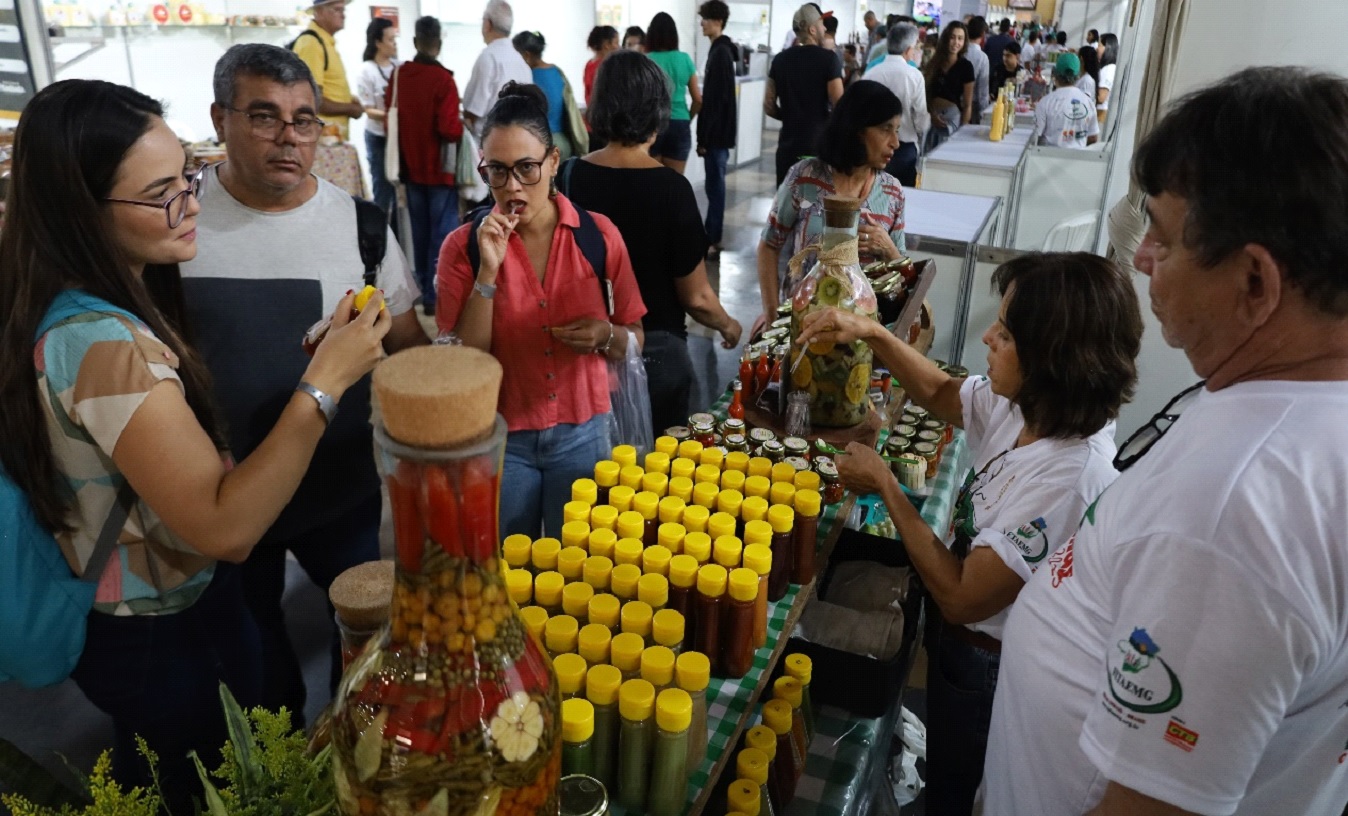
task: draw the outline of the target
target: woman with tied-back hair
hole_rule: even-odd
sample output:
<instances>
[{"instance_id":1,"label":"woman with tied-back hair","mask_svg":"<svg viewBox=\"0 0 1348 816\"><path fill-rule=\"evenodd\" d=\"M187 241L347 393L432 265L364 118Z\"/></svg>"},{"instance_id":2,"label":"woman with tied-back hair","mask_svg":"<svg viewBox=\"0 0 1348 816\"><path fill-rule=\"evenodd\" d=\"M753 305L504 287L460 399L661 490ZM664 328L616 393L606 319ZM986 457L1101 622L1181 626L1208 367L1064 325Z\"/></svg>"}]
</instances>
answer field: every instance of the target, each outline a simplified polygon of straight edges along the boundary
<instances>
[{"instance_id":1,"label":"woman with tied-back hair","mask_svg":"<svg viewBox=\"0 0 1348 816\"><path fill-rule=\"evenodd\" d=\"M314 396L296 390L270 435L245 461L231 463L212 402L210 377L185 325L179 264L196 256L197 178L183 175L183 153L157 102L130 88L95 80L68 80L48 86L30 101L17 129L6 221L0 240L0 301L5 309L0 347L0 461L78 576L89 566L100 530L117 513L125 516L115 550L102 568L83 653L72 677L92 703L112 717L115 733L113 775L125 785L151 786L150 772L136 752L134 737L141 736L159 756L159 778L169 807L186 814L200 786L187 754L194 750L213 768L226 735L217 689L223 681L245 706L258 700L262 684L259 634L245 607L235 565L244 560L296 490L327 422ZM337 398L377 363L391 322L378 297L353 321L350 294L338 305L332 329L304 373L303 383ZM64 317L37 334L47 314Z\"/></svg>"}]
</instances>

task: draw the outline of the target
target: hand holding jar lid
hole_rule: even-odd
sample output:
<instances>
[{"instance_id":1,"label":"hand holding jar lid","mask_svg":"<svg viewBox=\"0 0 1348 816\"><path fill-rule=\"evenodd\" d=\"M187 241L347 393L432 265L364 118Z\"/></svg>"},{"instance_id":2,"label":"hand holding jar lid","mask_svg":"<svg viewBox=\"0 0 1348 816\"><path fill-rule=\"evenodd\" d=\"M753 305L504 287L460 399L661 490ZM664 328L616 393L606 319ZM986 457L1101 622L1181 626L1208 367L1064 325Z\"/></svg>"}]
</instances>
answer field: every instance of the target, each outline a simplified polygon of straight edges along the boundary
<instances>
[{"instance_id":1,"label":"hand holding jar lid","mask_svg":"<svg viewBox=\"0 0 1348 816\"><path fill-rule=\"evenodd\" d=\"M587 478L576 479L572 484L572 501L577 501L592 505L596 503L598 486L594 480Z\"/></svg>"},{"instance_id":2,"label":"hand holding jar lid","mask_svg":"<svg viewBox=\"0 0 1348 816\"><path fill-rule=\"evenodd\" d=\"M658 529L657 537L659 545L669 550L671 554L678 554L682 552L683 540L686 535L686 529L680 523L662 523Z\"/></svg>"},{"instance_id":3,"label":"hand holding jar lid","mask_svg":"<svg viewBox=\"0 0 1348 816\"><path fill-rule=\"evenodd\" d=\"M593 529L587 539L587 548L591 557L597 556L612 560L617 540L617 534L608 528Z\"/></svg>"},{"instance_id":4,"label":"hand holding jar lid","mask_svg":"<svg viewBox=\"0 0 1348 816\"><path fill-rule=\"evenodd\" d=\"M642 575L638 582L638 600L647 604L655 611L661 610L668 604L668 580L664 575L656 573L648 573Z\"/></svg>"},{"instance_id":5,"label":"hand holding jar lid","mask_svg":"<svg viewBox=\"0 0 1348 816\"><path fill-rule=\"evenodd\" d=\"M595 530L606 530L616 532L616 524L619 512L616 508L610 505L598 505L590 509L589 520L592 534Z\"/></svg>"},{"instance_id":6,"label":"hand holding jar lid","mask_svg":"<svg viewBox=\"0 0 1348 816\"><path fill-rule=\"evenodd\" d=\"M635 599L639 580L641 576L640 567L632 563L626 563L615 566L611 574L610 585L611 593L624 602Z\"/></svg>"}]
</instances>

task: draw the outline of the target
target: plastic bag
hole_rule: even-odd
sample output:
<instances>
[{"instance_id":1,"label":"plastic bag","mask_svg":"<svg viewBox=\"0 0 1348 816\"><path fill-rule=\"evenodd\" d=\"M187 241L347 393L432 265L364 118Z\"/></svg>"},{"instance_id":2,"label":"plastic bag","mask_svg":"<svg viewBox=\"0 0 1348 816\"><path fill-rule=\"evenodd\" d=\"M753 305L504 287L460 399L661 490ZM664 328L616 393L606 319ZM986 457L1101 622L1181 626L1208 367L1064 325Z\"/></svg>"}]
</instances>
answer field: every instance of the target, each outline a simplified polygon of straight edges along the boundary
<instances>
[{"instance_id":1,"label":"plastic bag","mask_svg":"<svg viewBox=\"0 0 1348 816\"><path fill-rule=\"evenodd\" d=\"M484 199L489 193L489 189L480 176L477 167L480 156L479 146L471 131L465 126L459 143L457 155L457 170L455 180L460 197L468 202L475 202Z\"/></svg>"},{"instance_id":2,"label":"plastic bag","mask_svg":"<svg viewBox=\"0 0 1348 816\"><path fill-rule=\"evenodd\" d=\"M612 408L609 424L609 437L612 445L626 444L635 447L641 456L652 450L654 439L647 373L634 337L629 335L625 358L621 361L608 359L610 397Z\"/></svg>"},{"instance_id":3,"label":"plastic bag","mask_svg":"<svg viewBox=\"0 0 1348 816\"><path fill-rule=\"evenodd\" d=\"M889 771L895 801L900 806L908 804L915 800L925 785L916 767L917 760L926 758L926 729L924 724L906 707L901 709L901 722L903 750L901 754L892 758Z\"/></svg>"}]
</instances>

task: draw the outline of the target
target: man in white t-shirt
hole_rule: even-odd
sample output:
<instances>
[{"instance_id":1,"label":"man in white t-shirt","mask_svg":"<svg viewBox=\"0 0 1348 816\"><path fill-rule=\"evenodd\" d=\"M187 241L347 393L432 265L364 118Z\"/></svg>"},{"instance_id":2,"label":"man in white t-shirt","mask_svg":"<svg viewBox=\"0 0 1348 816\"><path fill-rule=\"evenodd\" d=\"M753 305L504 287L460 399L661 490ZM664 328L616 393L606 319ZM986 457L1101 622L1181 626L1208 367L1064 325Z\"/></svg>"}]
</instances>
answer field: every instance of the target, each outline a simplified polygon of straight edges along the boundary
<instances>
[{"instance_id":1,"label":"man in white t-shirt","mask_svg":"<svg viewBox=\"0 0 1348 816\"><path fill-rule=\"evenodd\" d=\"M1074 54L1067 53L1058 56L1053 72L1055 90L1039 101L1035 109L1035 122L1032 137L1033 143L1069 148L1084 149L1098 139L1099 130L1094 101L1074 85L1080 70L1080 58Z\"/></svg>"},{"instance_id":2,"label":"man in white t-shirt","mask_svg":"<svg viewBox=\"0 0 1348 816\"><path fill-rule=\"evenodd\" d=\"M918 149L930 124L930 116L927 108L925 80L921 72L909 62L919 58L918 32L915 26L901 22L887 32L888 55L883 62L867 72L865 78L882 84L897 96L902 106L899 130L900 146L885 169L906 187L915 186Z\"/></svg>"},{"instance_id":3,"label":"man in white t-shirt","mask_svg":"<svg viewBox=\"0 0 1348 816\"><path fill-rule=\"evenodd\" d=\"M495 104L502 89L511 81L523 84L533 84L532 71L511 43L510 36L513 26L513 11L507 0L489 0L483 15L481 33L486 46L474 63L469 80L463 91L463 106L464 120L473 134L480 139L482 120Z\"/></svg>"},{"instance_id":4,"label":"man in white t-shirt","mask_svg":"<svg viewBox=\"0 0 1348 816\"><path fill-rule=\"evenodd\" d=\"M1247 69L1184 99L1150 132L1133 161L1138 183L1146 193L1150 224L1134 263L1150 280L1150 299L1167 344L1182 349L1207 387L1164 436L1088 510L1080 530L1023 589L1007 624L984 779L984 813L1046 816L1179 813L1338 816L1348 800L1348 461L1348 210L1348 79L1279 67Z\"/></svg>"},{"instance_id":5,"label":"man in white t-shirt","mask_svg":"<svg viewBox=\"0 0 1348 816\"><path fill-rule=\"evenodd\" d=\"M211 115L218 139L226 145L227 161L205 171L201 191L203 206L197 222L197 256L181 266L183 296L195 346L212 374L215 396L234 460L242 461L267 438L310 361L301 344L309 327L332 312L348 290L363 288L366 265L360 248L357 205L351 196L311 172L322 124L317 117L317 92L306 64L292 52L274 45L242 44L231 47L216 64ZM381 484L373 461L368 377L343 393L297 491L241 568L245 597L263 640L264 705L303 714L306 690L300 663L289 640L281 604L288 552L325 594L332 581L346 568L379 558ZM387 353L430 342L412 310L417 291L397 243L377 208L376 221L385 231L384 254L376 269L375 285L382 290L394 325L382 343ZM334 689L341 669L335 629L331 682Z\"/></svg>"}]
</instances>

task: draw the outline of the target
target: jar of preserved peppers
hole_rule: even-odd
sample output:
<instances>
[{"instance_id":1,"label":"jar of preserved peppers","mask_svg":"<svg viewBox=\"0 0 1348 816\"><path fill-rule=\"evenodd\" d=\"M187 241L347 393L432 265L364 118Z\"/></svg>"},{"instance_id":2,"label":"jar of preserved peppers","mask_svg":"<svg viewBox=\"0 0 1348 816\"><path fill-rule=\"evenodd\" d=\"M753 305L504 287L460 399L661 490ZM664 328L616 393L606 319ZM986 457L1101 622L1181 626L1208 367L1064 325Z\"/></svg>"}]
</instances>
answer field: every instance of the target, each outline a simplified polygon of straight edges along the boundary
<instances>
[{"instance_id":1,"label":"jar of preserved peppers","mask_svg":"<svg viewBox=\"0 0 1348 816\"><path fill-rule=\"evenodd\" d=\"M815 470L820 476L822 483L822 497L825 504L836 504L842 501L845 491L837 471L836 465L832 459L827 457L817 457L814 463Z\"/></svg>"}]
</instances>

